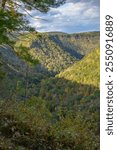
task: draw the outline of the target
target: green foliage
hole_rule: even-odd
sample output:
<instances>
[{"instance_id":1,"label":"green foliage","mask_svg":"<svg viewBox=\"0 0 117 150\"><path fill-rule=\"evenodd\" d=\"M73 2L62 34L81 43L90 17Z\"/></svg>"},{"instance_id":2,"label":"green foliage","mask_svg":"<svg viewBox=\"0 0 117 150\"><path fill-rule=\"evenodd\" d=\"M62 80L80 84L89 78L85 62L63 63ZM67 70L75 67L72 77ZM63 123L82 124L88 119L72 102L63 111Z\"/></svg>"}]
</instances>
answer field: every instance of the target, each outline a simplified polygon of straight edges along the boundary
<instances>
[{"instance_id":1,"label":"green foliage","mask_svg":"<svg viewBox=\"0 0 117 150\"><path fill-rule=\"evenodd\" d=\"M15 52L8 47L3 49L0 46L1 60L0 73L5 71L5 78L2 79L0 86L0 148L2 150L40 150L99 150L99 112L99 100L100 96L99 83L99 49L94 50L84 57L79 58L80 50L76 51L78 58L74 57L74 53L66 48L62 48L62 44L58 44L49 37L53 37L53 33L45 34L41 34L37 33L33 34L30 33L20 37L24 40L16 42ZM48 64L45 64L45 61L55 68L49 68L55 72L59 72L64 69L66 69L54 77L50 76L47 71L42 69L39 65L42 65L49 69ZM90 35L92 40L92 33L85 33L86 37ZM60 33L61 37L65 38L66 34ZM88 53L84 47L83 55ZM73 60L71 64L67 61L70 61ZM89 47L93 44L90 42ZM84 35L83 40L86 40ZM83 41L82 44L80 43L83 48ZM71 65L71 67L67 66Z\"/></svg>"},{"instance_id":2,"label":"green foliage","mask_svg":"<svg viewBox=\"0 0 117 150\"><path fill-rule=\"evenodd\" d=\"M17 13L15 14L14 15L14 11L9 10L9 11L4 10L0 8L0 45L3 44L7 44L12 43L12 41L10 37L10 32L13 32L15 30L19 30L21 26L23 23L22 19L22 15Z\"/></svg>"},{"instance_id":3,"label":"green foliage","mask_svg":"<svg viewBox=\"0 0 117 150\"><path fill-rule=\"evenodd\" d=\"M100 63L99 65L100 61L99 62L100 58L100 53L99 49L97 49L95 50L90 53L82 60L76 63L72 66L67 69L63 72L62 72L58 75L57 76L57 77L64 78L68 80L74 81L78 83L86 84L90 84L95 86L98 87L99 87L100 77Z\"/></svg>"},{"instance_id":4,"label":"green foliage","mask_svg":"<svg viewBox=\"0 0 117 150\"><path fill-rule=\"evenodd\" d=\"M33 0L29 2L28 0L22 0L22 2L24 2L26 8L30 10L30 9L34 9L34 8L42 12L47 12L48 11L50 7L57 7L64 3L66 1L64 0L57 0L59 1L53 0L41 0L37 1Z\"/></svg>"},{"instance_id":5,"label":"green foliage","mask_svg":"<svg viewBox=\"0 0 117 150\"><path fill-rule=\"evenodd\" d=\"M0 70L0 82L2 78L3 80L5 76L5 73Z\"/></svg>"},{"instance_id":6,"label":"green foliage","mask_svg":"<svg viewBox=\"0 0 117 150\"><path fill-rule=\"evenodd\" d=\"M42 81L41 84L40 94L43 98L48 100L52 100L52 102L56 101L69 101L70 104L70 101L75 104L74 100L77 101L77 100L81 100L84 96L88 96L88 97L93 94L93 93L99 89L99 80L100 76L99 72L99 49L97 49L88 54L85 58L75 64L59 74L54 78L52 78Z\"/></svg>"},{"instance_id":7,"label":"green foliage","mask_svg":"<svg viewBox=\"0 0 117 150\"><path fill-rule=\"evenodd\" d=\"M73 56L77 58L81 58L80 59L85 55L86 55L91 51L97 48L99 48L100 42L100 38L99 40L100 33L98 32L88 32L84 33L77 33L73 34L57 33L49 33L49 38L53 41L59 44L60 47L71 54Z\"/></svg>"},{"instance_id":8,"label":"green foliage","mask_svg":"<svg viewBox=\"0 0 117 150\"><path fill-rule=\"evenodd\" d=\"M38 10L42 12L46 12L48 11L50 7L58 6L62 4L63 4L64 0L54 1L56 0L41 0L37 1L33 0L29 2L30 1L24 0L22 0L18 3L17 1L7 0L1 0L0 11L0 45L3 44L7 44L11 45L11 44L14 40L14 38L17 38L17 34L16 33L20 31L26 31L31 32L35 30L31 27L30 27L28 22L24 14L19 12L18 12L17 8L18 9L25 11L27 14L27 10L31 10L34 9Z\"/></svg>"},{"instance_id":9,"label":"green foliage","mask_svg":"<svg viewBox=\"0 0 117 150\"><path fill-rule=\"evenodd\" d=\"M0 82L3 78L4 80L5 74L6 73L2 70L3 62L2 64L1 54L0 56Z\"/></svg>"},{"instance_id":10,"label":"green foliage","mask_svg":"<svg viewBox=\"0 0 117 150\"><path fill-rule=\"evenodd\" d=\"M68 80L72 80L75 82L86 84L92 84L95 86L99 86L99 72L95 71L99 69L99 54L97 50L97 55L89 54L89 58L84 56L85 62L82 60L79 62L75 62L80 60L82 57L75 58L73 53L74 49L74 44L82 41L81 47L83 47L83 42L88 43L90 38L91 42L89 44L89 48L93 43L93 47L97 47L96 42L98 43L99 33L86 33L70 35L62 33L38 33L34 32L32 33L23 35L19 37L21 39L17 41L15 47L15 51L9 47L3 47L5 48L0 47L1 59L4 64L0 67L1 77L2 81L0 85L0 98L11 99L23 99L28 98L32 96L39 96L40 90L42 94L44 90L43 81L41 85L42 80L47 78L47 81L50 81L51 86L51 81L47 77L53 76L67 68L68 69L58 75L60 78L64 78ZM67 40L71 41L73 48L68 51L68 48L70 44L67 46L65 41L69 41ZM60 40L65 42L64 47L59 42L52 39L54 37L59 38ZM71 93L68 84L68 87L65 87L65 93ZM59 87L58 93L62 93L63 88ZM77 55L79 57L78 47L75 48ZM55 83L57 82L59 86L59 82L58 78L55 78ZM72 65L75 61L74 69L72 69ZM71 37L74 38L74 41L71 40ZM50 100L49 92L47 94ZM87 53L85 48L83 51ZM65 99L62 95L61 98ZM5 78L3 78L4 76L5 74ZM70 68L67 67L71 66ZM92 69L97 68L98 69ZM71 97L72 100L72 96Z\"/></svg>"},{"instance_id":11,"label":"green foliage","mask_svg":"<svg viewBox=\"0 0 117 150\"><path fill-rule=\"evenodd\" d=\"M33 33L27 34L26 34L20 37L21 40L18 40L16 43L15 48L16 52L20 54L21 58L20 50L19 47L21 46L26 48L28 52L34 59L39 60L40 63L46 68L50 71L52 71L56 73L58 73L62 71L70 66L75 62L78 60L79 60L85 55L98 46L99 48L99 33L97 32L92 33L94 32L90 33L87 33L68 35L64 33L37 33L31 34Z\"/></svg>"},{"instance_id":12,"label":"green foliage","mask_svg":"<svg viewBox=\"0 0 117 150\"><path fill-rule=\"evenodd\" d=\"M26 149L34 149L49 150L47 149L54 150L60 150L58 149L67 150L83 150L81 149L88 150L95 150L93 149L99 150L99 108L93 109L96 105L92 105L89 101L90 109L88 108L87 104L83 104L83 108L85 105L85 108L81 109L82 107L82 103L78 105L79 107L77 111L73 112L73 107L71 110L66 107L67 113L65 117L63 112L61 112L61 118L57 119L55 115L55 113L51 112L50 111L48 102L43 100L40 98L33 97L32 99L25 101L27 102L5 101L6 102L0 101L0 133L1 131L0 140L0 148L3 149L14 149L14 150L19 148ZM53 121L54 118L54 123Z\"/></svg>"},{"instance_id":13,"label":"green foliage","mask_svg":"<svg viewBox=\"0 0 117 150\"><path fill-rule=\"evenodd\" d=\"M54 129L52 129L52 130L57 137L67 142L67 138L71 140L65 145L72 145L70 149L89 150L99 149L99 100L100 96L99 85L99 49L96 49L83 58L83 59L59 74L54 78L50 78L49 80L44 80L41 84L40 96L50 102L50 108L51 112L55 114L55 118L59 120L56 125Z\"/></svg>"},{"instance_id":14,"label":"green foliage","mask_svg":"<svg viewBox=\"0 0 117 150\"><path fill-rule=\"evenodd\" d=\"M25 47L22 46L22 44L19 48L18 46L17 55L18 55L28 63L31 65L35 65L39 64L39 61L38 60L33 58L29 52L29 49Z\"/></svg>"},{"instance_id":15,"label":"green foliage","mask_svg":"<svg viewBox=\"0 0 117 150\"><path fill-rule=\"evenodd\" d=\"M90 97L95 97L96 93L98 93L99 89L91 85L88 85L74 82L67 80L66 80L63 78L58 79L56 78L52 78L49 80L44 80L41 84L40 93L39 95L43 97L43 98L52 102L52 106L53 104L55 108L60 102L64 104L63 105L70 107L76 107L76 103L77 105L81 99L82 100L84 97L86 100L86 97L90 99ZM99 94L98 95L99 97Z\"/></svg>"},{"instance_id":16,"label":"green foliage","mask_svg":"<svg viewBox=\"0 0 117 150\"><path fill-rule=\"evenodd\" d=\"M16 43L16 48L15 48L17 53L20 53L19 46L20 48L20 45L29 49L29 53L33 58L37 60L46 68L50 71L57 73L66 68L76 60L73 56L72 58L69 53L67 53L62 49L55 43L51 40L49 39L48 35L44 34L37 34L31 35L33 34L25 35L22 37L21 37L21 41L19 41ZM21 57L23 56L21 55L20 55ZM22 41L23 40L24 38L24 41ZM28 38L29 37L31 38Z\"/></svg>"},{"instance_id":17,"label":"green foliage","mask_svg":"<svg viewBox=\"0 0 117 150\"><path fill-rule=\"evenodd\" d=\"M25 92L26 82L28 82L27 91L27 97L30 97L39 95L40 84L41 80L50 76L50 75L47 71L39 73L34 70L34 68L29 67L28 70L28 75L26 76L26 70L25 71L25 72L17 72L17 70L11 70L13 69L8 67L10 66L4 65L1 67L0 68L0 72L1 76L0 83L0 99L11 99L24 100L25 98ZM23 69L27 69L28 68L25 68Z\"/></svg>"},{"instance_id":18,"label":"green foliage","mask_svg":"<svg viewBox=\"0 0 117 150\"><path fill-rule=\"evenodd\" d=\"M39 94L39 88L41 80L46 78L52 76L52 73L50 72L41 65L37 60L32 58L27 52L27 49L25 52L24 48L21 52L22 52L22 59L21 57L19 58L18 54L15 53L10 47L6 46L7 47L3 46L5 47L0 47L0 60L1 64L0 69L1 78L0 91L0 99L16 99L20 100L25 98L25 90L27 87L27 97L36 96ZM27 59L27 60L24 61L24 55Z\"/></svg>"},{"instance_id":19,"label":"green foliage","mask_svg":"<svg viewBox=\"0 0 117 150\"><path fill-rule=\"evenodd\" d=\"M3 147L6 147L6 149L17 149L19 146L30 149L37 149L37 147L43 147L43 145L41 146L46 135L46 133L50 123L48 122L49 118L51 118L51 114L48 111L46 107L46 103L40 99L34 98L33 98L30 100L25 102L19 102L19 103L15 101L1 102L0 107L0 132L2 133L0 136L0 145L0 149L3 149ZM5 108L9 107L8 108L8 109Z\"/></svg>"}]
</instances>

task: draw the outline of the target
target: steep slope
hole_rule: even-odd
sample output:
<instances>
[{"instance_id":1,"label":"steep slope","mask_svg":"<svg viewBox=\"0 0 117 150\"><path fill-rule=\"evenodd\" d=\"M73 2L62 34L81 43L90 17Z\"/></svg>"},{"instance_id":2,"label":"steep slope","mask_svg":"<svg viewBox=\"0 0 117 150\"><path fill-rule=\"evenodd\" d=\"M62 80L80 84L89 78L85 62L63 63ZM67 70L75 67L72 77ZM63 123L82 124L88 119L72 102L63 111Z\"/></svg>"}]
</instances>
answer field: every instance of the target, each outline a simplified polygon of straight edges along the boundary
<instances>
[{"instance_id":1,"label":"steep slope","mask_svg":"<svg viewBox=\"0 0 117 150\"><path fill-rule=\"evenodd\" d=\"M99 94L100 92L98 87L99 85L99 48L91 52L86 56L82 60L58 75L56 77L45 80L42 81L41 86L39 97L32 97L31 99L24 102L20 101L9 101L5 102L0 100L0 149L18 149L25 149L58 150L100 150L100 141L99 135L100 131L99 126L100 122L99 107Z\"/></svg>"},{"instance_id":2,"label":"steep slope","mask_svg":"<svg viewBox=\"0 0 117 150\"><path fill-rule=\"evenodd\" d=\"M89 97L94 94L95 96L95 92L99 91L99 49L97 49L91 52L79 62L75 63L74 65L63 72L59 74L54 78L51 78L47 80L45 80L41 83L41 87L40 94L44 99L51 100L56 103L56 102L63 101L64 99L65 103L70 100L73 103L75 101L83 99L83 97Z\"/></svg>"},{"instance_id":3,"label":"steep slope","mask_svg":"<svg viewBox=\"0 0 117 150\"><path fill-rule=\"evenodd\" d=\"M94 50L85 57L80 61L74 64L63 72L62 72L58 75L57 76L57 77L66 79L67 80L73 81L79 83L91 85L98 87L99 87L99 82L100 84L99 78L100 74L99 76L100 71L99 73L100 67L99 63L100 61L100 54L99 49L95 49L97 50Z\"/></svg>"},{"instance_id":4,"label":"steep slope","mask_svg":"<svg viewBox=\"0 0 117 150\"><path fill-rule=\"evenodd\" d=\"M88 32L84 33L78 33L72 34L56 33L47 33L49 34L49 38L55 42L59 44L60 47L69 53L76 58L81 58L85 55L87 54L92 50L99 47L99 43L100 43L99 39L100 33L98 32Z\"/></svg>"},{"instance_id":5,"label":"steep slope","mask_svg":"<svg viewBox=\"0 0 117 150\"><path fill-rule=\"evenodd\" d=\"M95 48L99 47L99 32L93 32L91 33L85 33L75 34L55 33L38 33L28 34L21 36L21 40L18 40L17 44L16 42L16 52L20 54L21 49L18 47L23 47L27 48L27 50L33 58L39 60L40 63L46 68L50 71L57 73L58 73L67 68L71 65L78 60L82 59L83 56L87 54L92 50Z\"/></svg>"},{"instance_id":6,"label":"steep slope","mask_svg":"<svg viewBox=\"0 0 117 150\"><path fill-rule=\"evenodd\" d=\"M61 71L69 66L74 63L77 59L73 57L68 53L62 49L61 49L59 45L51 40L49 38L47 33L41 34L38 33L38 34L23 35L25 36L21 37L21 41L18 41L16 44L16 48L15 48L17 53L21 56L21 47L27 48L28 53L32 56L32 58L36 59L46 68L50 71L54 71L52 72L57 73Z\"/></svg>"},{"instance_id":7,"label":"steep slope","mask_svg":"<svg viewBox=\"0 0 117 150\"><path fill-rule=\"evenodd\" d=\"M94 32L90 33L83 33L70 35L65 33L33 33L22 35L15 45L15 50L14 50L7 46L3 47L0 47L0 64L3 64L0 68L0 79L5 73L5 78L1 80L0 89L0 98L13 99L11 98L20 99L24 99L33 96L38 96L41 84L40 85L41 80L54 76L70 66L71 66L76 62L80 60L90 51L92 51L92 47L97 47L98 44L99 46L99 32ZM87 46L88 44L87 49L86 48L86 44Z\"/></svg>"},{"instance_id":8,"label":"steep slope","mask_svg":"<svg viewBox=\"0 0 117 150\"><path fill-rule=\"evenodd\" d=\"M17 55L10 47L6 46L2 47L0 47L0 72L1 76L0 85L0 99L24 99L25 97L25 89L28 88L28 96L36 95L37 93L37 87L39 90L39 84L42 79L52 76L52 73L50 72L46 69L40 64L39 64L32 66L19 57ZM26 84L28 84L27 86L26 88Z\"/></svg>"},{"instance_id":9,"label":"steep slope","mask_svg":"<svg viewBox=\"0 0 117 150\"><path fill-rule=\"evenodd\" d=\"M92 51L86 56L81 60L70 67L64 71L52 78L44 79L41 83L34 81L38 84L29 84L33 87L29 90L29 94L31 91L35 96L35 89L34 85L36 86L38 92L40 97L33 97L26 101L15 101L15 98L13 96L13 100L5 101L0 101L0 149L24 149L33 150L31 149L52 150L99 150L100 146L99 133L100 129L99 128L99 92L99 49L97 49ZM2 64L3 69L10 73L9 78L10 82L14 82L15 76L17 81L21 80L19 73L13 75L16 71L8 66L8 62L11 62L6 59L4 60L7 62L6 67ZM10 83L6 80L6 85ZM19 91L19 85L16 89ZM17 68L18 72L20 70L19 67ZM29 81L32 82L30 77ZM36 76L32 76L33 79Z\"/></svg>"},{"instance_id":10,"label":"steep slope","mask_svg":"<svg viewBox=\"0 0 117 150\"><path fill-rule=\"evenodd\" d=\"M99 77L99 49L96 49L91 52L86 56L79 62L76 63L72 66L63 72L58 75L54 78L51 78L47 80L44 80L41 84L40 96L44 99L49 102L49 106L50 110L54 116L60 120L56 126L56 135L62 135L67 138L74 141L77 139L78 144L74 144L76 148L70 148L74 150L80 149L79 150L85 149L86 150L92 150L96 149L99 150L99 126L100 120L99 122L100 102ZM82 143L80 148L80 142ZM75 134L76 132L76 136L75 138ZM83 143L81 142L83 139ZM70 139L69 137L70 134Z\"/></svg>"}]
</instances>

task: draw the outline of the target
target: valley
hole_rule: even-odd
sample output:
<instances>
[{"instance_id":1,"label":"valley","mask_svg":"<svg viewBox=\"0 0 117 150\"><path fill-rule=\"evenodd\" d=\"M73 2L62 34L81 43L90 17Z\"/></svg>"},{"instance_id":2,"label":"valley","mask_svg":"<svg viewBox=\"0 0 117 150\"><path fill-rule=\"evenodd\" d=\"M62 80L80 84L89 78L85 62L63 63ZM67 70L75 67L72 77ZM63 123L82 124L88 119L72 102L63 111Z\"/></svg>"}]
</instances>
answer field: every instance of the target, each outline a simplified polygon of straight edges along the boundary
<instances>
[{"instance_id":1,"label":"valley","mask_svg":"<svg viewBox=\"0 0 117 150\"><path fill-rule=\"evenodd\" d=\"M69 34L58 32L39 33L35 32L22 35L19 36L13 48L9 46L0 46L0 141L0 149L3 150L72 150L99 150L99 125L100 119L99 113L100 109L99 105L100 97L100 89L99 85L100 79L100 66L99 61L100 57L99 40L100 32L93 32Z\"/></svg>"}]
</instances>

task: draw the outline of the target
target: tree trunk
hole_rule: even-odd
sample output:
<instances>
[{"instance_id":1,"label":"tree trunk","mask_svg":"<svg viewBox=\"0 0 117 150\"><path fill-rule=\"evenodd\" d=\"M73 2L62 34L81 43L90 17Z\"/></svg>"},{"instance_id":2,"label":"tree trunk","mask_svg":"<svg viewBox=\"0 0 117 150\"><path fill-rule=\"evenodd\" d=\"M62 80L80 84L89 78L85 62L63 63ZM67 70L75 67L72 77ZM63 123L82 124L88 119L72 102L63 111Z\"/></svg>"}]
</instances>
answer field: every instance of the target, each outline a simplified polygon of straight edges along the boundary
<instances>
[{"instance_id":1,"label":"tree trunk","mask_svg":"<svg viewBox=\"0 0 117 150\"><path fill-rule=\"evenodd\" d=\"M29 67L27 65L26 69L25 80L25 99L27 99L28 95L28 77L29 71Z\"/></svg>"}]
</instances>

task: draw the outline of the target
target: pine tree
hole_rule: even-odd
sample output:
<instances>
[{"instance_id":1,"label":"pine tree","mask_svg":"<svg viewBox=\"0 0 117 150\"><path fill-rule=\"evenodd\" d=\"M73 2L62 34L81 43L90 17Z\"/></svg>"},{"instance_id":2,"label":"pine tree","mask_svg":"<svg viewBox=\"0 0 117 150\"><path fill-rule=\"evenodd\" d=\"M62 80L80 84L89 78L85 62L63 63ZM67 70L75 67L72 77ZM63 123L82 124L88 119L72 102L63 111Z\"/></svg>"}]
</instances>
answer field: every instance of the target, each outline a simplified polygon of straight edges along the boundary
<instances>
[{"instance_id":1,"label":"pine tree","mask_svg":"<svg viewBox=\"0 0 117 150\"><path fill-rule=\"evenodd\" d=\"M15 39L17 36L16 32L20 33L24 31L34 31L34 29L29 26L28 23L28 22L24 14L19 12L18 10L20 9L28 13L29 16L31 14L26 10L33 10L35 9L46 13L49 9L51 7L57 7L65 1L65 0L31 0L30 1L26 0L15 1L11 0L1 0L0 3L0 45L3 44L7 44L12 43L13 38Z\"/></svg>"}]
</instances>

